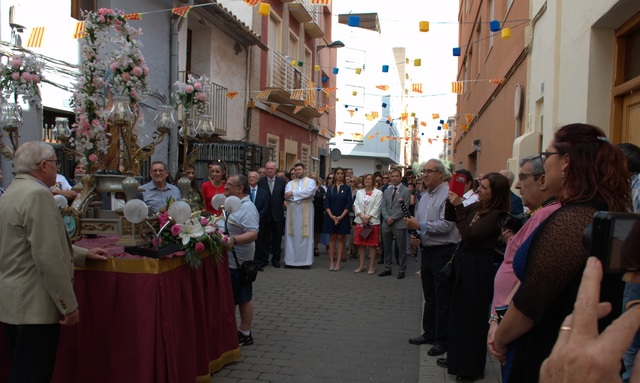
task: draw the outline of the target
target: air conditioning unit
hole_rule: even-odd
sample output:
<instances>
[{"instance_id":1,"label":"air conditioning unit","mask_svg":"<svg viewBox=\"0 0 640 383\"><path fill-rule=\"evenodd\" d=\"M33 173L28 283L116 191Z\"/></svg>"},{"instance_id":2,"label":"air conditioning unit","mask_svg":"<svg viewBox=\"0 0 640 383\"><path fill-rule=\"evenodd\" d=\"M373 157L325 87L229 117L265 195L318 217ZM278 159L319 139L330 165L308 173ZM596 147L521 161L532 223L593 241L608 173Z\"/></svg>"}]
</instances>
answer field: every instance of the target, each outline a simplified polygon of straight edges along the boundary
<instances>
[{"instance_id":1,"label":"air conditioning unit","mask_svg":"<svg viewBox=\"0 0 640 383\"><path fill-rule=\"evenodd\" d=\"M20 33L22 33L26 27L25 25L19 22L17 15L17 10L15 6L10 6L9 11L9 23L11 28L15 29Z\"/></svg>"}]
</instances>

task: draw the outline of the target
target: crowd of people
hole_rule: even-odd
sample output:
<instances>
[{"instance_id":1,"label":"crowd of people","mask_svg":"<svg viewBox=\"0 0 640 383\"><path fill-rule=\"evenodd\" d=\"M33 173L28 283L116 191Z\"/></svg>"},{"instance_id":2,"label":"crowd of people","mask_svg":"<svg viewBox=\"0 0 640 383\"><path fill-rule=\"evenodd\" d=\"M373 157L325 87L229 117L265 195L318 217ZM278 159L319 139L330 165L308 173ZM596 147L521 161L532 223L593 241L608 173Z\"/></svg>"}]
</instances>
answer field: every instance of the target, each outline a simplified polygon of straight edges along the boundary
<instances>
[{"instance_id":1,"label":"crowd of people","mask_svg":"<svg viewBox=\"0 0 640 383\"><path fill-rule=\"evenodd\" d=\"M287 174L270 161L262 168L243 174L228 175L224 162L210 162L207 178L201 184L193 166L186 170L192 186L185 200L205 214L218 215L224 213L210 202L218 194L237 196L242 202L240 210L231 214L226 231L233 254L229 261L234 300L240 311L239 345L252 345L252 283L238 280L238 270L243 261L254 260L260 272L268 266L309 269L320 254L319 245L324 244L331 272L341 271L350 256L357 261L356 273L376 274L376 264L382 265L378 277L391 276L396 264L398 280L405 278L408 257L418 256L424 301L422 334L408 341L414 345L430 344L429 352L459 382L483 379L487 352L501 362L503 382L581 381L566 373L585 364L581 358L569 358L560 350L571 350L578 356L606 340L614 341L613 354L607 355L607 363L594 363L600 375L630 378L640 339L618 335L637 331L640 319L636 305L640 300L639 276L622 281L621 274L603 273L598 261L589 261L589 248L583 244L583 234L597 211L640 212L640 148L631 144L613 145L599 128L586 124L570 124L559 129L542 153L521 159L517 175L507 169L474 176L464 168L451 173L439 159L430 159L420 167L420 178L411 170L397 168L355 176L352 170L337 167L323 180L298 162ZM22 220L38 221L35 211L55 211L55 205L42 196L42 184L55 193L67 187L58 183L55 154L46 144L26 143L15 154L16 179L0 199L0 235L22 241L0 243L0 321L7 323L10 339L30 345L31 337L48 337L49 351L57 341L58 325L54 325L45 336L39 331L23 339L20 333L28 321L10 296L21 297L11 281L8 262L38 249L32 234L18 231L20 225L6 218L8 212ZM47 303L50 315L34 316L38 324L72 324L77 322L77 304L70 289L69 263L75 250L77 261L88 257L85 251L69 248L62 232L48 231L51 241L57 243L56 257L67 265L57 272L63 281L54 289L60 297ZM165 163L153 162L150 179L140 196L154 213L163 208L168 198L183 199L178 188L167 181L169 176ZM49 354L41 350L22 355L52 368ZM50 297L49 286L34 274L30 289ZM33 274L46 260L32 254L35 266L25 270ZM33 209L15 210L27 198L33 198ZM465 184L460 188L450 189L451 176ZM88 255L96 259L106 259L99 248ZM598 299L612 302L609 306L596 305ZM27 365L14 367L23 374ZM573 336L573 332L590 335L586 337ZM623 291L626 314L622 315ZM610 324L609 332L598 336Z\"/></svg>"}]
</instances>

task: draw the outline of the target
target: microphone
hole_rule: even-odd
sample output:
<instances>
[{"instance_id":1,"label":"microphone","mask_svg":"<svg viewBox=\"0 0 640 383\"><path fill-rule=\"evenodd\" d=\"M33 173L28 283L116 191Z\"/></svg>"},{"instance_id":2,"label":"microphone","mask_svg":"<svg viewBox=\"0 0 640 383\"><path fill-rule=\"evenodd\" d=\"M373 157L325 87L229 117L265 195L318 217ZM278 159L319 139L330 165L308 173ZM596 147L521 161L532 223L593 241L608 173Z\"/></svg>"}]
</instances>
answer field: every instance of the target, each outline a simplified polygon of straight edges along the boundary
<instances>
[{"instance_id":1,"label":"microphone","mask_svg":"<svg viewBox=\"0 0 640 383\"><path fill-rule=\"evenodd\" d=\"M403 198L399 198L398 202L402 210L405 217L407 218L411 218L411 216L407 207L406 206ZM420 233L416 230L412 229L408 229L408 233L414 237L414 238L421 239L421 237ZM421 240L418 247L421 251L423 248L423 244L422 246Z\"/></svg>"}]
</instances>

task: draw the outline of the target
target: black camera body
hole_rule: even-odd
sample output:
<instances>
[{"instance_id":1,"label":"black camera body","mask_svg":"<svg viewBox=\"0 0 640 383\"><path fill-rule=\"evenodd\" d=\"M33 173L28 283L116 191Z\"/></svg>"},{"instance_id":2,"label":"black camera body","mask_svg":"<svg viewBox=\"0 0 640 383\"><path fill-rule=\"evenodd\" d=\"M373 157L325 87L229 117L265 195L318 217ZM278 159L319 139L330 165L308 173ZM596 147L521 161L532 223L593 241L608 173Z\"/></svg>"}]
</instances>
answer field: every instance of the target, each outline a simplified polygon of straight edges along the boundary
<instances>
[{"instance_id":1,"label":"black camera body","mask_svg":"<svg viewBox=\"0 0 640 383\"><path fill-rule=\"evenodd\" d=\"M507 229L511 231L515 234L521 229L524 224L524 220L507 212L499 212L497 218L498 226L501 228Z\"/></svg>"},{"instance_id":2,"label":"black camera body","mask_svg":"<svg viewBox=\"0 0 640 383\"><path fill-rule=\"evenodd\" d=\"M594 256L598 258L603 262L603 271L615 273L640 270L640 214L599 211L594 214L593 222L585 228L583 235L583 242L588 251L590 256Z\"/></svg>"}]
</instances>

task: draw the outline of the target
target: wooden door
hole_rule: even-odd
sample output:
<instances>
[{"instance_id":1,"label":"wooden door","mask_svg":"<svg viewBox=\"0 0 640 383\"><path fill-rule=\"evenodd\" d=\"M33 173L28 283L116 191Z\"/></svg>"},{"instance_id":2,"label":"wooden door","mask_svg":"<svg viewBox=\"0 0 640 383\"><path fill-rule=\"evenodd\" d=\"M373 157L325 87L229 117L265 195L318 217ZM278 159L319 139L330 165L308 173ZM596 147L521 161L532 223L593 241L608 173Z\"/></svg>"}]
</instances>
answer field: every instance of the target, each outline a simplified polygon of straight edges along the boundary
<instances>
[{"instance_id":1,"label":"wooden door","mask_svg":"<svg viewBox=\"0 0 640 383\"><path fill-rule=\"evenodd\" d=\"M632 143L640 147L640 92L635 92L628 95L623 98L622 119L622 123L620 141L622 143Z\"/></svg>"}]
</instances>

